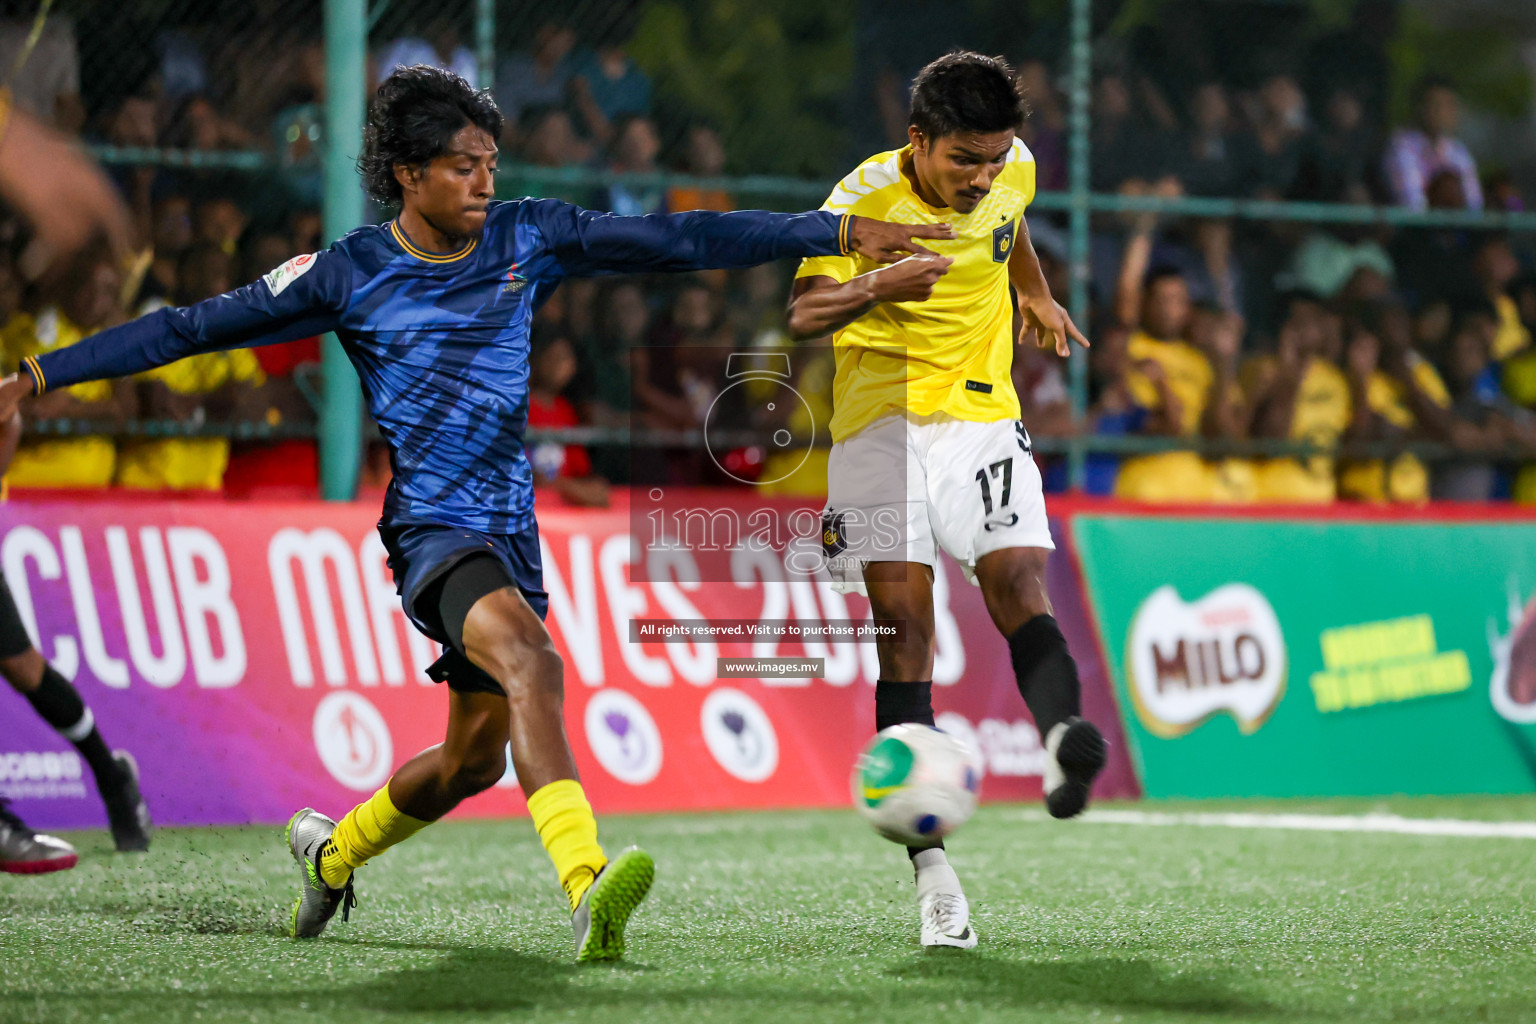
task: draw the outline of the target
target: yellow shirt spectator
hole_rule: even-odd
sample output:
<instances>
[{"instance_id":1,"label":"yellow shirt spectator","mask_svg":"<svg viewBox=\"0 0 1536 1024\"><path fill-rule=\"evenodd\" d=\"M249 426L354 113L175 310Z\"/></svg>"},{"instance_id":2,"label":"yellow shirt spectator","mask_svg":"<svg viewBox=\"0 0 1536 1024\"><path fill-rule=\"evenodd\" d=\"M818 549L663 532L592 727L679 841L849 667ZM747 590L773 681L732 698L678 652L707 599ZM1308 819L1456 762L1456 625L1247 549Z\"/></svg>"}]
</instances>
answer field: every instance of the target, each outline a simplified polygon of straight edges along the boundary
<instances>
[{"instance_id":1,"label":"yellow shirt spectator","mask_svg":"<svg viewBox=\"0 0 1536 1024\"><path fill-rule=\"evenodd\" d=\"M1327 447L1335 446L1351 422L1352 406L1348 381L1342 370L1326 359L1312 358L1304 371L1295 396L1289 439ZM1334 457L1319 454L1306 459L1282 458L1259 461L1255 468L1256 499L1261 502L1322 504L1331 502L1337 498Z\"/></svg>"},{"instance_id":2,"label":"yellow shirt spectator","mask_svg":"<svg viewBox=\"0 0 1536 1024\"><path fill-rule=\"evenodd\" d=\"M1208 356L1200 348L1181 340L1161 340L1138 330L1128 338L1126 384L1134 400L1148 410L1167 413L1159 387L1141 365L1150 362L1160 369L1177 404L1175 428L1178 437L1198 437L1216 376ZM1207 502L1231 503L1248 499L1252 489L1251 474L1230 459L1215 467L1193 451L1172 451L1126 459L1116 477L1115 495L1121 499L1154 503Z\"/></svg>"},{"instance_id":3,"label":"yellow shirt spectator","mask_svg":"<svg viewBox=\"0 0 1536 1024\"><path fill-rule=\"evenodd\" d=\"M119 454L116 481L123 488L145 490L221 490L229 458L230 440L220 437L130 441L124 444ZM159 381L179 395L210 395L232 381L260 387L266 378L255 355L248 348L200 354L146 372L137 379Z\"/></svg>"},{"instance_id":4,"label":"yellow shirt spectator","mask_svg":"<svg viewBox=\"0 0 1536 1024\"><path fill-rule=\"evenodd\" d=\"M116 448L111 438L100 436L62 438L24 438L5 476L9 487L36 488L101 488L111 485L116 459ZM58 309L50 306L36 314L18 313L0 331L6 362L13 369L24 356L33 356L77 343L87 335ZM113 384L108 381L92 381L71 386L67 392L82 403L109 402L113 396Z\"/></svg>"},{"instance_id":5,"label":"yellow shirt spectator","mask_svg":"<svg viewBox=\"0 0 1536 1024\"><path fill-rule=\"evenodd\" d=\"M1429 474L1422 461L1410 453L1404 453L1387 464L1383 459L1350 463L1342 468L1339 475L1339 492L1344 497L1377 503L1388 502L1422 504L1429 499ZM1379 369L1372 376L1367 386L1367 401L1372 411L1400 429L1409 430L1415 425L1415 418L1401 382ZM1451 398L1440 376L1431 363L1415 354L1410 354L1410 371L1419 390L1440 408L1450 408Z\"/></svg>"}]
</instances>

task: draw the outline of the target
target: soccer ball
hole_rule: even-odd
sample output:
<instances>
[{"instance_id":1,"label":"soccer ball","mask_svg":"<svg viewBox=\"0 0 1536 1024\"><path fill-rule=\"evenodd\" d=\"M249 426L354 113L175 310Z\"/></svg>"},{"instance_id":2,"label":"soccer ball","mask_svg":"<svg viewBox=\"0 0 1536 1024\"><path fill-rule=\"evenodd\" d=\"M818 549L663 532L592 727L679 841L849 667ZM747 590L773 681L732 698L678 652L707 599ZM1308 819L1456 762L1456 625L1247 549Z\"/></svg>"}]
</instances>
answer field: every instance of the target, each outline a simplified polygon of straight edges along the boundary
<instances>
[{"instance_id":1,"label":"soccer ball","mask_svg":"<svg viewBox=\"0 0 1536 1024\"><path fill-rule=\"evenodd\" d=\"M982 770L975 750L952 735L927 724L899 724L879 732L859 756L851 779L855 805L876 831L889 840L912 847L931 846L969 819L976 807Z\"/></svg>"}]
</instances>

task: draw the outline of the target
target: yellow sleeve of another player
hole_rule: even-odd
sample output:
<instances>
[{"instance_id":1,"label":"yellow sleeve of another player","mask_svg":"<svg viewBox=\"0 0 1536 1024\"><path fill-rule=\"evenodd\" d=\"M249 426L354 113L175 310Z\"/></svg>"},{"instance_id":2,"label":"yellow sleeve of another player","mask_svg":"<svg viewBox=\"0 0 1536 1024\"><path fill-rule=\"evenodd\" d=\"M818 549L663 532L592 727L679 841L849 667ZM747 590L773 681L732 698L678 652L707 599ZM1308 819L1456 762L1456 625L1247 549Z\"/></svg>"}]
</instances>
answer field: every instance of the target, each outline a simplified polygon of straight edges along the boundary
<instances>
[{"instance_id":1,"label":"yellow sleeve of another player","mask_svg":"<svg viewBox=\"0 0 1536 1024\"><path fill-rule=\"evenodd\" d=\"M895 153L882 153L868 160L839 182L820 210L838 214L885 219L891 203L889 185L893 184L899 174ZM797 279L816 276L830 277L839 283L845 283L874 264L866 262L861 266L861 259L855 254L813 257L803 260L796 274Z\"/></svg>"},{"instance_id":2,"label":"yellow sleeve of another player","mask_svg":"<svg viewBox=\"0 0 1536 1024\"><path fill-rule=\"evenodd\" d=\"M796 272L796 278L819 276L832 278L840 284L845 283L862 272L860 257L851 253L847 255L821 256L805 258ZM851 203L835 202L840 193L834 192L833 198L824 203L820 210L836 213L883 219L883 212L872 212L877 208L885 205L871 196L864 196Z\"/></svg>"}]
</instances>

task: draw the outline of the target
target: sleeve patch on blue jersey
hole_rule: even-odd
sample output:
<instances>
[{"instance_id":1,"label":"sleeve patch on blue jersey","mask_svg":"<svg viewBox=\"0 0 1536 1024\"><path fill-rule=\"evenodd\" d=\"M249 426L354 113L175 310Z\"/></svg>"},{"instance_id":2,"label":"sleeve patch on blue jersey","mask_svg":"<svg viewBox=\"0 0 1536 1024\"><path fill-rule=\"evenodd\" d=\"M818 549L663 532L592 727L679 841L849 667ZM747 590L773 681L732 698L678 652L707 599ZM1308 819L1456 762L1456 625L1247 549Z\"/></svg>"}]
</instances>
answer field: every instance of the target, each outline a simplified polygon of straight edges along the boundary
<instances>
[{"instance_id":1,"label":"sleeve patch on blue jersey","mask_svg":"<svg viewBox=\"0 0 1536 1024\"><path fill-rule=\"evenodd\" d=\"M316 264L318 254L311 253L294 257L263 276L262 280L266 283L274 298L300 277L309 271Z\"/></svg>"}]
</instances>

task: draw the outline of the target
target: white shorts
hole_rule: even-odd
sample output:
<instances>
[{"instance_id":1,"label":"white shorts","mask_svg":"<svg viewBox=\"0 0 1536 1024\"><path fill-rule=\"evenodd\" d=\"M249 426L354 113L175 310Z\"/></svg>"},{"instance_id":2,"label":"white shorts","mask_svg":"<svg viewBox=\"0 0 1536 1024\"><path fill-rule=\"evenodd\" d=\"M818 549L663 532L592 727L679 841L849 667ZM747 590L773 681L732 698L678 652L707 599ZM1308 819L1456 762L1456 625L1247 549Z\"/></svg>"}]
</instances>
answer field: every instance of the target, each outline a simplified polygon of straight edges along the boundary
<instances>
[{"instance_id":1,"label":"white shorts","mask_svg":"<svg viewBox=\"0 0 1536 1024\"><path fill-rule=\"evenodd\" d=\"M970 422L937 413L930 416L897 415L881 419L831 449L828 467L828 500L823 515L823 550L836 591L865 593L862 568L870 561L904 561L935 566L938 548L952 555L973 582L975 561L992 551L1015 547L1054 548L1047 521L1040 474L1034 462L1029 438L1021 421Z\"/></svg>"}]
</instances>

